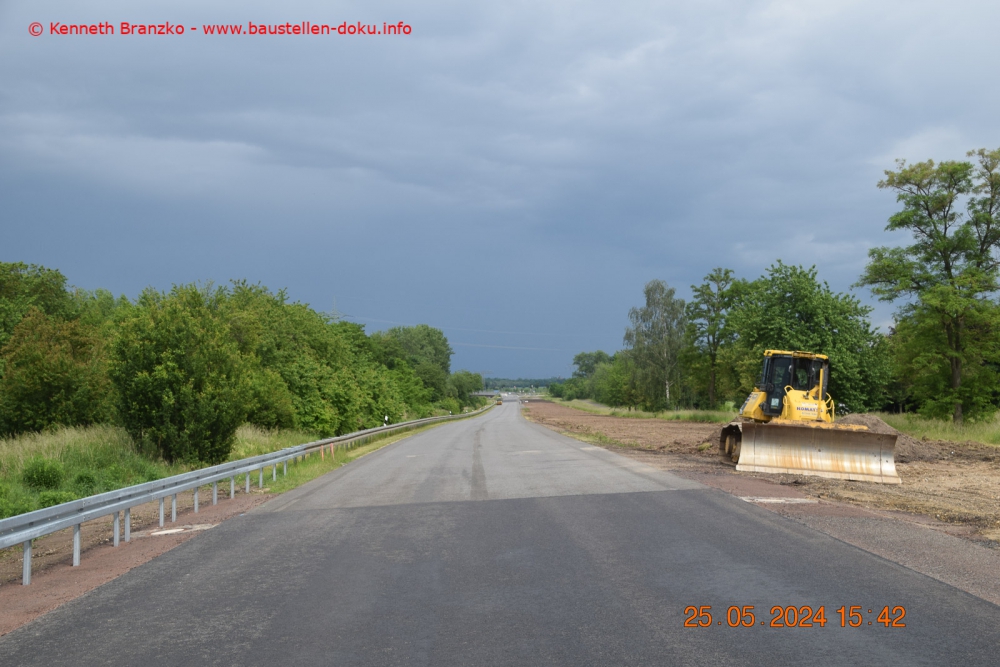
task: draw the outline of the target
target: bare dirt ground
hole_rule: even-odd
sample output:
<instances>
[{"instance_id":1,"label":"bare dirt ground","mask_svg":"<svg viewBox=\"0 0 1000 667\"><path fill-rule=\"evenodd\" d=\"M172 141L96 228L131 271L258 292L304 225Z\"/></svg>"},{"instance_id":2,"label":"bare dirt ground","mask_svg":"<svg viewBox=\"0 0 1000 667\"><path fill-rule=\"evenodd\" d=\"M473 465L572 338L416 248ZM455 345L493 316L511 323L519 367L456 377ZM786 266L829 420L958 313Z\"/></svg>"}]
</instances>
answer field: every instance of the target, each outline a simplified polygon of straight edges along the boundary
<instances>
[{"instance_id":1,"label":"bare dirt ground","mask_svg":"<svg viewBox=\"0 0 1000 667\"><path fill-rule=\"evenodd\" d=\"M546 401L531 401L524 406L524 415L532 421L565 433L607 446L623 454L743 496L784 496L793 488L805 496L882 513L907 514L910 518L948 533L995 547L1000 540L1000 449L977 443L928 442L901 435L897 441L896 460L897 471L904 482L900 485L885 485L797 475L777 475L737 472L734 465L722 460L716 449L721 425L654 419L641 419L596 415ZM878 432L896 432L878 418L870 415L852 415L840 421L844 423L861 423ZM837 511L829 506L826 512Z\"/></svg>"},{"instance_id":2,"label":"bare dirt ground","mask_svg":"<svg viewBox=\"0 0 1000 667\"><path fill-rule=\"evenodd\" d=\"M199 513L193 513L193 492L178 496L177 523L170 523L170 502L167 498L164 530L179 529L183 531L159 535L152 534L159 531L158 502L151 503L131 508L131 541L126 544L122 538L117 548L113 546L113 525L110 517L87 522L81 526L81 565L72 568L72 528L35 540L32 550L32 578L29 586L21 586L23 559L21 546L0 550L0 636L166 552L202 531L210 528L227 519L244 513L273 497L266 488L245 494L240 489L232 500L221 489L218 505L211 505L211 492L201 491Z\"/></svg>"}]
</instances>

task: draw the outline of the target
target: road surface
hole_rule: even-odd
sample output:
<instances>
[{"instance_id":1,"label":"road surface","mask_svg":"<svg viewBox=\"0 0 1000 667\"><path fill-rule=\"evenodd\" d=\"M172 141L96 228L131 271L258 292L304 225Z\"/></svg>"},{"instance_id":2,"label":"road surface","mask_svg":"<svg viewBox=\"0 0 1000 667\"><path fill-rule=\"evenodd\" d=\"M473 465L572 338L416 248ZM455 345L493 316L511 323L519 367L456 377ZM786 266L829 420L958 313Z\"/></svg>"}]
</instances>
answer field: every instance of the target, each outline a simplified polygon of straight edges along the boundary
<instances>
[{"instance_id":1,"label":"road surface","mask_svg":"<svg viewBox=\"0 0 1000 667\"><path fill-rule=\"evenodd\" d=\"M481 417L442 426L390 445L218 527L0 639L0 663L7 665L633 665L997 665L1000 608L739 499L525 422L515 399ZM772 606L825 607L826 626L771 628ZM754 606L754 627L730 627L725 613L731 605ZM711 626L684 628L686 606L711 606ZM905 608L904 627L883 627L876 617L885 606ZM837 608L860 606L862 626L842 628Z\"/></svg>"}]
</instances>

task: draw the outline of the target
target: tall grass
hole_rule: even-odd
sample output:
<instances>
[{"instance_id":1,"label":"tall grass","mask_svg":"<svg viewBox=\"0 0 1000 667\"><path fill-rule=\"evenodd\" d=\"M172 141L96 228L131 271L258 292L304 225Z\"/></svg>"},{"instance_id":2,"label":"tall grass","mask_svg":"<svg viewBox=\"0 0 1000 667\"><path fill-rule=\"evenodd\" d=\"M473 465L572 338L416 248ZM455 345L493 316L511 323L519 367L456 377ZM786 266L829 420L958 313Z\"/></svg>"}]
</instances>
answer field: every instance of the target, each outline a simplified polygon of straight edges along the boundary
<instances>
[{"instance_id":1,"label":"tall grass","mask_svg":"<svg viewBox=\"0 0 1000 667\"><path fill-rule=\"evenodd\" d=\"M102 425L86 427L65 427L46 432L26 434L0 440L0 519L82 497L158 479L190 470L191 466L169 463L155 456L138 451L129 435L120 427ZM230 461L270 452L315 440L316 436L302 431L261 429L250 425L244 425L238 429ZM56 471L53 482L42 488L31 484L32 477L26 471L41 464Z\"/></svg>"},{"instance_id":2,"label":"tall grass","mask_svg":"<svg viewBox=\"0 0 1000 667\"><path fill-rule=\"evenodd\" d=\"M637 410L628 410L620 408L613 408L591 401L576 399L569 401L553 398L549 398L548 400L589 413L619 417L642 419L659 419L671 421L688 421L706 423L726 423L735 418L737 414L735 410L672 410L657 412L649 412Z\"/></svg>"},{"instance_id":3,"label":"tall grass","mask_svg":"<svg viewBox=\"0 0 1000 667\"><path fill-rule=\"evenodd\" d=\"M952 422L925 418L911 413L898 414L888 413L874 413L891 426L904 433L918 439L939 440L958 442L971 441L994 445L1000 445L1000 414L990 420L957 425Z\"/></svg>"},{"instance_id":4,"label":"tall grass","mask_svg":"<svg viewBox=\"0 0 1000 667\"><path fill-rule=\"evenodd\" d=\"M160 478L184 471L183 467L152 459L137 452L128 434L120 427L102 426L66 427L40 433L25 434L0 440L0 517L10 516L39 508ZM55 471L43 488L32 485L27 469L41 465Z\"/></svg>"},{"instance_id":5,"label":"tall grass","mask_svg":"<svg viewBox=\"0 0 1000 667\"><path fill-rule=\"evenodd\" d=\"M245 424L237 429L235 442L228 460L236 460L270 453L285 448L303 444L317 440L318 436L309 432L289 429L266 429L250 424Z\"/></svg>"}]
</instances>

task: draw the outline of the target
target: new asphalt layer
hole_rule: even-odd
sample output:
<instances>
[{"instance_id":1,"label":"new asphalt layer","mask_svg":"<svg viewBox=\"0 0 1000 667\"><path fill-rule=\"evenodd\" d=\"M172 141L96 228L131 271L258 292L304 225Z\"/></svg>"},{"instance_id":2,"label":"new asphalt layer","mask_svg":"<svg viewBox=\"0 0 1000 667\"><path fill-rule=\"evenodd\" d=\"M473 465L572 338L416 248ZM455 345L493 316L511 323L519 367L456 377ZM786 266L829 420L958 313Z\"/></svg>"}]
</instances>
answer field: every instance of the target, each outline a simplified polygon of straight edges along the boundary
<instances>
[{"instance_id":1,"label":"new asphalt layer","mask_svg":"<svg viewBox=\"0 0 1000 667\"><path fill-rule=\"evenodd\" d=\"M731 496L525 422L515 399L480 417L442 426L399 441L221 525L0 639L0 663L7 665L711 665L997 665L1000 607ZM770 627L773 606L825 609L825 627ZM730 627L727 611L730 606L754 606L754 627ZM684 627L688 606L710 606L711 626ZM904 627L884 627L877 617L885 606L905 608ZM841 627L839 607L860 606L861 627Z\"/></svg>"}]
</instances>

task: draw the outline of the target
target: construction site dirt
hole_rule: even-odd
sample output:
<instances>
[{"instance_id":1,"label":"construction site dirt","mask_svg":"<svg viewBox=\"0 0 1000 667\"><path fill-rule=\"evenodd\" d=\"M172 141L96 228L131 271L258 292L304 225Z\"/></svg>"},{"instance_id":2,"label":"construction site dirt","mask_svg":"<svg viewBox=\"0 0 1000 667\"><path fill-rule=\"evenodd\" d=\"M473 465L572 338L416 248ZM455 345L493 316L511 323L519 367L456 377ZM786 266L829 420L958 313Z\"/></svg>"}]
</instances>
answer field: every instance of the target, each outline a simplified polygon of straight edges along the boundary
<instances>
[{"instance_id":1,"label":"construction site dirt","mask_svg":"<svg viewBox=\"0 0 1000 667\"><path fill-rule=\"evenodd\" d=\"M551 402L532 400L524 405L524 415L530 420L566 434L612 449L622 454L742 496L782 495L782 491L793 488L807 497L866 510L893 513L994 549L1000 540L1000 448L978 443L923 442L900 433L896 448L896 465L903 484L893 485L847 481L811 476L736 472L734 465L722 458L717 450L721 424L594 414ZM875 432L897 432L874 415L851 415L837 422L863 424ZM836 511L832 506L823 511Z\"/></svg>"}]
</instances>

